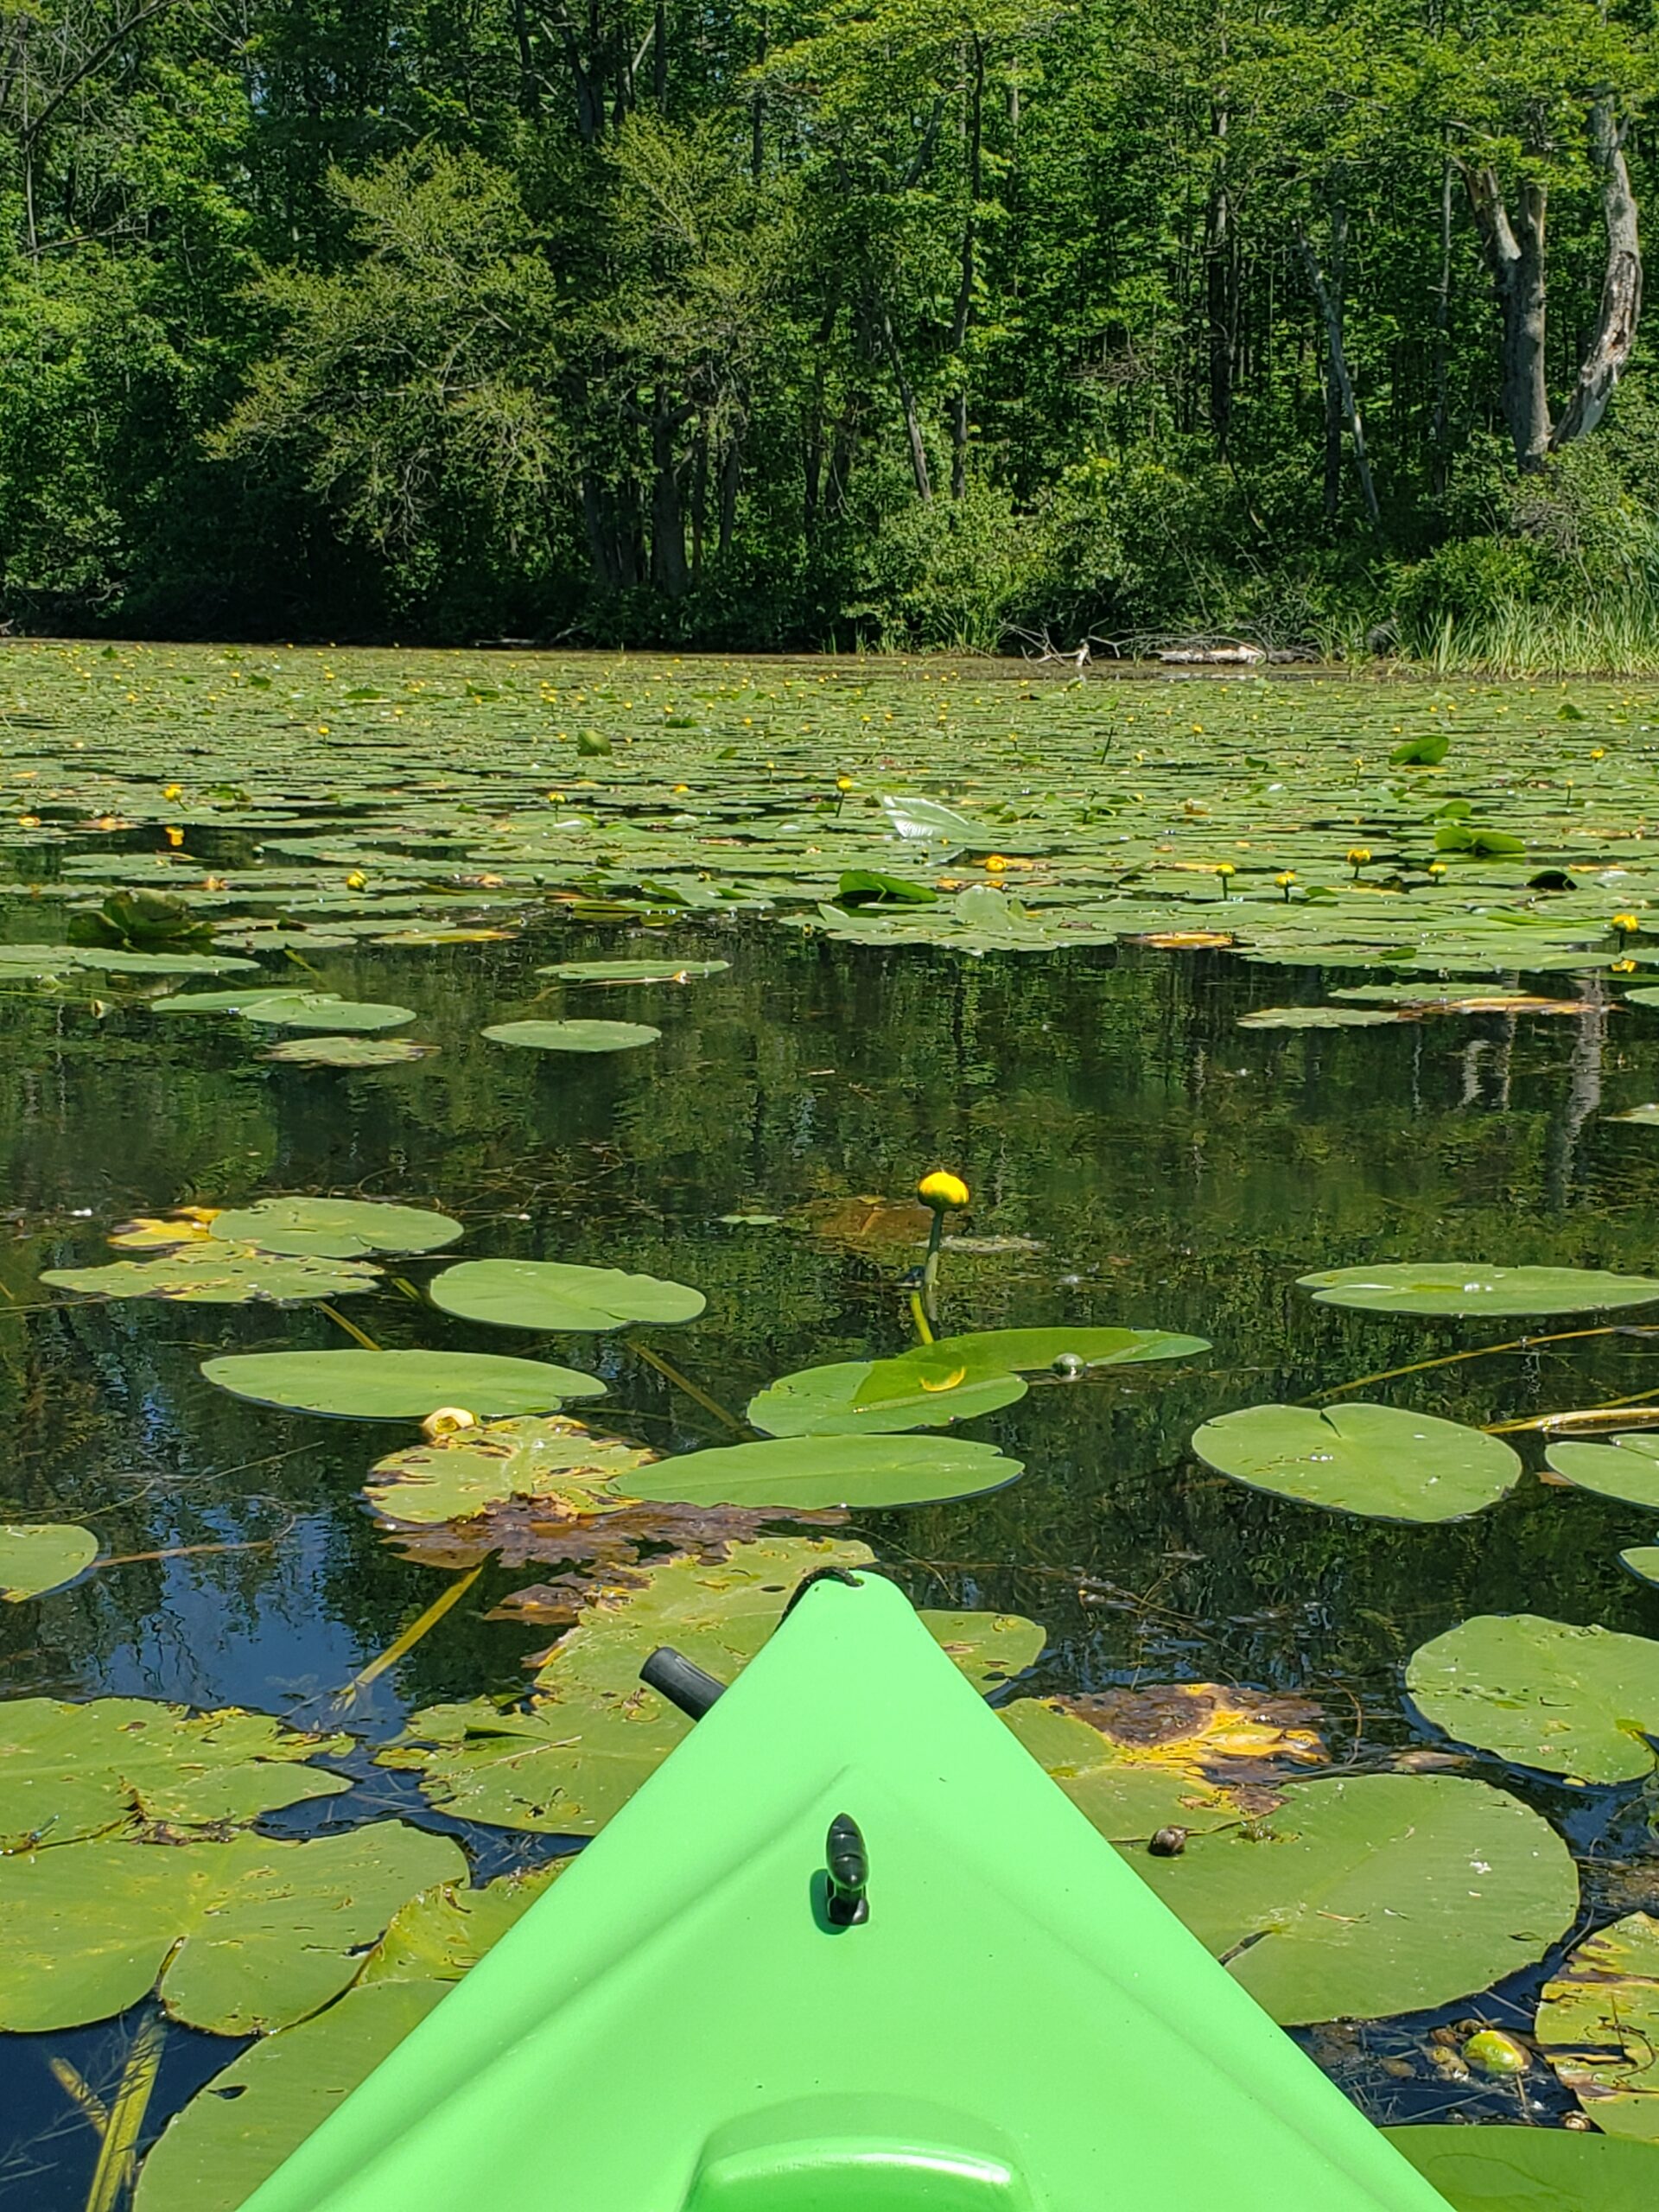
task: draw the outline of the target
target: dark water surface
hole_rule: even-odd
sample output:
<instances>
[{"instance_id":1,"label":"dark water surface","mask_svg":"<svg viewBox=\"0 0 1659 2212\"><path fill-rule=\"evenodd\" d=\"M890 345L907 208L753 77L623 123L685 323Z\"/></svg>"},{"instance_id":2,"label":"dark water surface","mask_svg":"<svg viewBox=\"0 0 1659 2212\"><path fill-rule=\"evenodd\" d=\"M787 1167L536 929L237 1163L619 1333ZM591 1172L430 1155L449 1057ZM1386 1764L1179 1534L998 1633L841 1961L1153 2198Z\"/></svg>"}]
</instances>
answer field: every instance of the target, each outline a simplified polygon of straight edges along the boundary
<instances>
[{"instance_id":1,"label":"dark water surface","mask_svg":"<svg viewBox=\"0 0 1659 2212\"><path fill-rule=\"evenodd\" d=\"M1187 1679L1306 1693L1321 1704L1337 1753L1357 1763L1416 1737L1400 1682L1410 1651L1469 1613L1521 1610L1659 1635L1659 1593L1625 1579L1615 1554L1652 1536L1640 1512L1532 1481L1468 1523L1414 1529L1344 1519L1247 1491L1194 1462L1186 1439L1210 1415L1520 1334L1525 1324L1445 1323L1323 1310L1293 1285L1309 1268L1370 1259L1523 1260L1650 1272L1659 1138L1603 1116L1659 1095L1659 1030L1491 1016L1334 1032L1241 1032L1236 1016L1314 985L1217 953L1093 949L1039 958L868 950L743 922L676 926L675 954L731 961L712 981L607 994L592 1010L661 1026L654 1051L592 1058L500 1051L478 1028L531 1010L537 961L641 952L660 935L546 921L513 944L331 957L321 987L418 1008L434 1059L350 1075L263 1063L243 1026L0 998L0 1138L5 1154L0 1373L7 1512L86 1522L125 1562L0 1617L0 1694L84 1698L108 1692L264 1709L305 1722L430 1601L440 1582L375 1533L357 1497L367 1465L404 1433L257 1409L204 1383L197 1363L218 1350L344 1343L315 1309L48 1305L40 1268L105 1260L109 1227L135 1213L294 1191L429 1201L467 1224L455 1256L554 1257L656 1273L700 1287L709 1306L693 1325L640 1333L729 1408L788 1370L904 1348L903 1254L721 1216L788 1215L810 1200L906 1192L927 1167L949 1164L973 1187L965 1236L1028 1243L946 1257L945 1319L953 1329L1070 1321L1164 1326L1213 1340L1204 1358L1044 1386L971 1430L1027 1460L1023 1481L982 1501L872 1516L851 1527L923 1603L1019 1611L1048 1629L1036 1690ZM0 2203L54 2212L84 2205L96 2146L48 2065L62 2054L105 2091L120 2071L119 2023L58 2037L0 2037ZM1636 1330L1443 1366L1365 1393L1477 1424L1659 1389L1658 1340ZM483 1616L537 1572L496 1568L381 1681L365 1728L384 1735L416 1705L523 1688L523 1660L548 1634ZM1313 2034L1319 2056L1373 2113L1517 2114L1515 2088L1433 2088L1389 2068L1421 2023ZM725 1440L719 1424L613 1337L549 1345L606 1376L605 1427L669 1450ZM1597 1897L1659 1909L1659 1870L1639 1798L1576 1792L1569 1831ZM535 1351L385 1292L346 1309L381 1343ZM182 2030L172 2034L150 2133L236 2048ZM323 1811L356 1820L391 1808L456 1834L399 1777L365 1766L372 1788ZM544 1854L545 1839L468 1832L486 1874ZM1568 1793L1471 1761L1560 1819ZM1521 2024L1503 1992L1448 2014Z\"/></svg>"}]
</instances>

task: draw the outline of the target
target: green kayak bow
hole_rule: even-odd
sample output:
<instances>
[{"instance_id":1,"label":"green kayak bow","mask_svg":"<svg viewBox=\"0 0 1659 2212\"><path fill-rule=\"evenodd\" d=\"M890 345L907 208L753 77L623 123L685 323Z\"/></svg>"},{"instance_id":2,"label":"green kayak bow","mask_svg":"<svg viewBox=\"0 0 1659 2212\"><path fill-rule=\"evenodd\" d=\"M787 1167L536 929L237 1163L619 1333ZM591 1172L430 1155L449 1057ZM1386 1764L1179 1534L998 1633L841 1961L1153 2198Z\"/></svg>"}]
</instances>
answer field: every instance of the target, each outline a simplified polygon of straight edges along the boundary
<instances>
[{"instance_id":1,"label":"green kayak bow","mask_svg":"<svg viewBox=\"0 0 1659 2212\"><path fill-rule=\"evenodd\" d=\"M1204 1950L1024 1751L925 1632L896 1586L869 1574L814 1580L766 1647L564 1877L248 2202L246 2212L1445 2212L1444 2202ZM655 1675L693 1707L699 1686L660 1662Z\"/></svg>"}]
</instances>

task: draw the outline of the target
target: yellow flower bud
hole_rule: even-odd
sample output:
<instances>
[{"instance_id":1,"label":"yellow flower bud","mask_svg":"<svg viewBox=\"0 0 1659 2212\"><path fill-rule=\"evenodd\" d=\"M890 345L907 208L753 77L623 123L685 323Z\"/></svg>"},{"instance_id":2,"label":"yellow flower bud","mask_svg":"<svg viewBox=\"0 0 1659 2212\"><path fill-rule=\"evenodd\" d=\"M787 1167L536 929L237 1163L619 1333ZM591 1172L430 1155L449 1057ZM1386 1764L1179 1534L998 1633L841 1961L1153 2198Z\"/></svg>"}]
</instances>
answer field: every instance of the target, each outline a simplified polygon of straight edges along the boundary
<instances>
[{"instance_id":1,"label":"yellow flower bud","mask_svg":"<svg viewBox=\"0 0 1659 2212\"><path fill-rule=\"evenodd\" d=\"M918 1184L918 1197L927 1205L938 1212L966 1207L969 1199L969 1187L962 1179L947 1171L933 1171Z\"/></svg>"},{"instance_id":2,"label":"yellow flower bud","mask_svg":"<svg viewBox=\"0 0 1659 2212\"><path fill-rule=\"evenodd\" d=\"M987 872L995 873L1005 871L1008 865L1007 858L1000 854L994 853L986 856L982 865Z\"/></svg>"},{"instance_id":3,"label":"yellow flower bud","mask_svg":"<svg viewBox=\"0 0 1659 2212\"><path fill-rule=\"evenodd\" d=\"M163 831L169 846L175 849L181 849L185 841L185 833L182 828L175 826L167 826Z\"/></svg>"},{"instance_id":4,"label":"yellow flower bud","mask_svg":"<svg viewBox=\"0 0 1659 2212\"><path fill-rule=\"evenodd\" d=\"M1296 881L1296 875L1294 870L1285 870L1276 874L1274 880L1276 886L1282 888L1289 887Z\"/></svg>"},{"instance_id":5,"label":"yellow flower bud","mask_svg":"<svg viewBox=\"0 0 1659 2212\"><path fill-rule=\"evenodd\" d=\"M367 877L362 871L353 870L345 877L345 887L353 892L360 892L367 887Z\"/></svg>"},{"instance_id":6,"label":"yellow flower bud","mask_svg":"<svg viewBox=\"0 0 1659 2212\"><path fill-rule=\"evenodd\" d=\"M182 786L176 783L171 783L163 788L162 798L168 801L175 801L182 796Z\"/></svg>"},{"instance_id":7,"label":"yellow flower bud","mask_svg":"<svg viewBox=\"0 0 1659 2212\"><path fill-rule=\"evenodd\" d=\"M1370 862L1372 856L1370 849L1362 846L1350 848L1346 856L1348 863L1357 869Z\"/></svg>"},{"instance_id":8,"label":"yellow flower bud","mask_svg":"<svg viewBox=\"0 0 1659 2212\"><path fill-rule=\"evenodd\" d=\"M422 1433L429 1442L439 1442L463 1431L478 1426L477 1416L468 1409L454 1406L445 1406L434 1410L420 1424Z\"/></svg>"},{"instance_id":9,"label":"yellow flower bud","mask_svg":"<svg viewBox=\"0 0 1659 2212\"><path fill-rule=\"evenodd\" d=\"M1617 932L1622 935L1630 935L1640 930L1641 925L1638 916L1633 912L1623 912L1613 914L1609 925Z\"/></svg>"}]
</instances>

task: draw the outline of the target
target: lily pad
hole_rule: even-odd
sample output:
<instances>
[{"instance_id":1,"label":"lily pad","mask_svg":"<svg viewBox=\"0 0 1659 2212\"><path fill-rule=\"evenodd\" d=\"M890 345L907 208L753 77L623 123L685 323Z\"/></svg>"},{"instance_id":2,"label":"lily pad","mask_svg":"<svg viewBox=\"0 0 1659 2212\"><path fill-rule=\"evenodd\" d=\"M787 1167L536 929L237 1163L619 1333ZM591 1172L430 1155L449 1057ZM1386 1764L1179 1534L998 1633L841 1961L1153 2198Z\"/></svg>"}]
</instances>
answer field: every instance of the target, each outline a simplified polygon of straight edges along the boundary
<instances>
[{"instance_id":1,"label":"lily pad","mask_svg":"<svg viewBox=\"0 0 1659 2212\"><path fill-rule=\"evenodd\" d=\"M1022 1462L1006 1457L994 1446L950 1437L809 1435L709 1449L656 1460L629 1476L628 1486L639 1499L711 1505L872 1509L957 1499L1004 1487L1024 1471Z\"/></svg>"},{"instance_id":2,"label":"lily pad","mask_svg":"<svg viewBox=\"0 0 1659 2212\"><path fill-rule=\"evenodd\" d=\"M1647 1509L1659 1509L1659 1435L1648 1431L1618 1433L1602 1445L1556 1441L1547 1446L1548 1466L1577 1488Z\"/></svg>"},{"instance_id":3,"label":"lily pad","mask_svg":"<svg viewBox=\"0 0 1659 2212\"><path fill-rule=\"evenodd\" d=\"M78 1704L28 1698L0 1701L0 1851L33 1841L55 1846L144 1823L175 1829L248 1821L268 1811L348 1789L348 1779L304 1763L318 1755L342 1755L352 1748L350 1737L295 1732L269 1715L234 1709L205 1713L141 1699L105 1698Z\"/></svg>"},{"instance_id":4,"label":"lily pad","mask_svg":"<svg viewBox=\"0 0 1659 2212\"><path fill-rule=\"evenodd\" d=\"M1274 2018L1285 2025L1407 2012L1451 2001L1483 1989L1545 1954L1578 1910L1578 1874L1566 1844L1538 1815L1506 1793L1459 1776L1379 1774L1290 1785L1281 1807L1263 1819L1194 1834L1179 1857L1136 1856L1136 1870Z\"/></svg>"},{"instance_id":5,"label":"lily pad","mask_svg":"<svg viewBox=\"0 0 1659 2212\"><path fill-rule=\"evenodd\" d=\"M1382 1519L1431 1523L1459 1518L1491 1505L1514 1487L1522 1471L1520 1458L1503 1440L1433 1416L1357 1402L1326 1409L1284 1405L1256 1406L1224 1415L1200 1427L1191 1447L1207 1465L1245 1484L1329 1510Z\"/></svg>"},{"instance_id":6,"label":"lily pad","mask_svg":"<svg viewBox=\"0 0 1659 2212\"><path fill-rule=\"evenodd\" d=\"M385 1202L294 1196L262 1198L249 1207L219 1211L210 1223L213 1238L247 1242L267 1252L338 1259L356 1259L376 1253L422 1254L448 1245L464 1234L461 1224L433 1211Z\"/></svg>"},{"instance_id":7,"label":"lily pad","mask_svg":"<svg viewBox=\"0 0 1659 2212\"><path fill-rule=\"evenodd\" d=\"M399 1027L416 1019L415 1010L391 1003L346 1001L328 994L313 994L284 1002L257 1001L241 1009L246 1018L256 1022L308 1031L359 1033L380 1031Z\"/></svg>"},{"instance_id":8,"label":"lily pad","mask_svg":"<svg viewBox=\"0 0 1659 2212\"><path fill-rule=\"evenodd\" d=\"M888 1433L969 1419L1015 1402L1026 1393L1020 1373L1044 1371L1075 1362L1085 1369L1191 1356L1209 1350L1207 1341L1161 1331L1121 1328L1058 1328L987 1331L945 1338L892 1358L866 1363L834 1363L787 1375L751 1400L747 1414L753 1425L772 1435Z\"/></svg>"},{"instance_id":9,"label":"lily pad","mask_svg":"<svg viewBox=\"0 0 1659 2212\"><path fill-rule=\"evenodd\" d=\"M1522 1764L1585 1782L1612 1783L1651 1775L1656 1760L1652 1738L1659 1735L1659 1643L1596 1626L1579 1627L1524 1613L1477 1616L1423 1645L1413 1656L1407 1672L1408 1692L1423 1716L1453 1738Z\"/></svg>"},{"instance_id":10,"label":"lily pad","mask_svg":"<svg viewBox=\"0 0 1659 2212\"><path fill-rule=\"evenodd\" d=\"M1313 1291L1316 1302L1377 1312L1440 1315L1551 1315L1644 1304L1659 1299L1659 1280L1571 1268L1487 1266L1480 1263L1421 1262L1332 1269L1298 1278L1300 1287Z\"/></svg>"},{"instance_id":11,"label":"lily pad","mask_svg":"<svg viewBox=\"0 0 1659 2212\"><path fill-rule=\"evenodd\" d=\"M1540 2044L1557 2075L1602 2132L1659 2145L1659 1919L1638 1910L1581 1940L1542 1991L1535 2028Z\"/></svg>"},{"instance_id":12,"label":"lily pad","mask_svg":"<svg viewBox=\"0 0 1659 2212\"><path fill-rule=\"evenodd\" d=\"M372 1266L276 1253L251 1245L237 1245L212 1237L184 1243L167 1255L145 1262L121 1262L89 1268L45 1270L39 1280L54 1287L113 1300L150 1298L170 1301L236 1305L258 1300L289 1303L320 1299L329 1300L380 1288L380 1270Z\"/></svg>"},{"instance_id":13,"label":"lily pad","mask_svg":"<svg viewBox=\"0 0 1659 2212\"><path fill-rule=\"evenodd\" d=\"M134 2212L237 2212L254 2189L319 2125L573 1862L565 1859L475 1889L458 1883L420 1892L400 1908L365 1960L356 1982L337 2003L256 2044L213 2080L170 2123L142 2171Z\"/></svg>"},{"instance_id":14,"label":"lily pad","mask_svg":"<svg viewBox=\"0 0 1659 2212\"><path fill-rule=\"evenodd\" d=\"M921 1427L941 1427L999 1409L1025 1396L1027 1385L1013 1373L994 1374L970 1380L966 1363L930 1360L914 1367L905 1361L834 1363L785 1376L750 1401L746 1413L752 1426L776 1437L890 1434ZM885 1389L877 1379L880 1372L887 1380Z\"/></svg>"},{"instance_id":15,"label":"lily pad","mask_svg":"<svg viewBox=\"0 0 1659 2212\"><path fill-rule=\"evenodd\" d=\"M730 963L723 960L692 960L677 963L665 959L626 959L563 963L537 969L536 974L569 982L615 984L683 982L703 979L728 970Z\"/></svg>"},{"instance_id":16,"label":"lily pad","mask_svg":"<svg viewBox=\"0 0 1659 2212\"><path fill-rule=\"evenodd\" d=\"M1442 2196L1452 2212L1651 2212L1659 2184L1659 2152L1635 2140L1535 2125L1423 2125L1383 2129L1385 2137Z\"/></svg>"},{"instance_id":17,"label":"lily pad","mask_svg":"<svg viewBox=\"0 0 1659 2212\"><path fill-rule=\"evenodd\" d=\"M595 1437L575 1422L554 1418L522 1417L467 1430L438 1443L414 1446L378 1461L365 1492L373 1510L390 1522L423 1524L464 1521L508 1498L535 1499L574 1518L623 1506L638 1496L634 1480L655 1455L611 1439Z\"/></svg>"},{"instance_id":18,"label":"lily pad","mask_svg":"<svg viewBox=\"0 0 1659 2212\"><path fill-rule=\"evenodd\" d=\"M428 1058L440 1050L435 1045L411 1039L346 1034L340 1036L301 1037L281 1041L259 1056L267 1061L292 1065L346 1069L374 1068L409 1063Z\"/></svg>"},{"instance_id":19,"label":"lily pad","mask_svg":"<svg viewBox=\"0 0 1659 2212\"><path fill-rule=\"evenodd\" d=\"M115 2016L157 1986L169 2016L210 2032L230 2035L268 2032L315 2012L344 1991L358 1973L363 1951L415 1891L465 1878L466 1864L454 1842L390 1821L302 1841L276 1840L243 1830L225 1841L195 1841L183 1847L100 1838L0 1859L0 2027L34 2033Z\"/></svg>"},{"instance_id":20,"label":"lily pad","mask_svg":"<svg viewBox=\"0 0 1659 2212\"><path fill-rule=\"evenodd\" d=\"M640 1047L658 1041L662 1032L650 1026L614 1021L575 1019L565 1020L526 1020L488 1026L480 1033L492 1041L520 1048L588 1054L604 1053Z\"/></svg>"},{"instance_id":21,"label":"lily pad","mask_svg":"<svg viewBox=\"0 0 1659 2212\"><path fill-rule=\"evenodd\" d=\"M94 1533L77 1524L41 1522L31 1524L0 1524L0 1600L16 1604L57 1589L74 1581L96 1559L99 1545ZM3 1766L0 1766L0 1802L3 1802ZM0 1718L0 1745L3 1745L3 1719Z\"/></svg>"},{"instance_id":22,"label":"lily pad","mask_svg":"<svg viewBox=\"0 0 1659 2212\"><path fill-rule=\"evenodd\" d=\"M702 1292L673 1281L607 1268L536 1261L486 1260L461 1262L444 1270L428 1287L435 1305L458 1317L492 1325L550 1332L615 1330L639 1321L672 1325L694 1319L707 1304Z\"/></svg>"},{"instance_id":23,"label":"lily pad","mask_svg":"<svg viewBox=\"0 0 1659 2212\"><path fill-rule=\"evenodd\" d=\"M1633 1548L1621 1551L1618 1555L1619 1562L1634 1579L1659 1587L1659 1545Z\"/></svg>"},{"instance_id":24,"label":"lily pad","mask_svg":"<svg viewBox=\"0 0 1659 2212\"><path fill-rule=\"evenodd\" d=\"M256 2044L208 2083L172 2120L143 2161L134 2200L134 2212L237 2212L256 2190L344 2101L441 2001L449 1986L441 1980L384 1982L352 1988L334 2005Z\"/></svg>"},{"instance_id":25,"label":"lily pad","mask_svg":"<svg viewBox=\"0 0 1659 2212\"><path fill-rule=\"evenodd\" d=\"M345 1418L418 1421L445 1405L461 1406L480 1417L551 1411L565 1401L603 1395L606 1385L592 1376L548 1363L500 1356L442 1351L333 1350L229 1355L202 1362L202 1375L218 1386L258 1404Z\"/></svg>"}]
</instances>

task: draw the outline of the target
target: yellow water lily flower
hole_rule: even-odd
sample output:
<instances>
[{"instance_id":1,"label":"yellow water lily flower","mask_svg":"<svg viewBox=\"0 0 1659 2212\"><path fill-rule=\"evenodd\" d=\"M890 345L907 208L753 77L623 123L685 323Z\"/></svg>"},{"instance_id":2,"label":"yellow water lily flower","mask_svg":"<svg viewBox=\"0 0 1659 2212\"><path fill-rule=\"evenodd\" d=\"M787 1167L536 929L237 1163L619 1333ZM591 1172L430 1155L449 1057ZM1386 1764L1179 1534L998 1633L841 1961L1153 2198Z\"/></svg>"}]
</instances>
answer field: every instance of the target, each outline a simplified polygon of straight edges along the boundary
<instances>
[{"instance_id":1,"label":"yellow water lily flower","mask_svg":"<svg viewBox=\"0 0 1659 2212\"><path fill-rule=\"evenodd\" d=\"M1619 959L1610 963L1610 972L1616 975L1635 974L1637 970L1637 963L1630 959Z\"/></svg>"},{"instance_id":2,"label":"yellow water lily flower","mask_svg":"<svg viewBox=\"0 0 1659 2212\"><path fill-rule=\"evenodd\" d=\"M172 783L164 787L162 796L165 800L171 801L176 800L183 795L181 785Z\"/></svg>"},{"instance_id":3,"label":"yellow water lily flower","mask_svg":"<svg viewBox=\"0 0 1659 2212\"><path fill-rule=\"evenodd\" d=\"M1640 931L1641 924L1638 915L1629 912L1622 912L1614 914L1611 918L1610 927L1620 935L1629 935Z\"/></svg>"},{"instance_id":4,"label":"yellow water lily flower","mask_svg":"<svg viewBox=\"0 0 1659 2212\"><path fill-rule=\"evenodd\" d=\"M163 830L169 847L175 849L181 848L185 842L185 831L181 827L168 825Z\"/></svg>"},{"instance_id":5,"label":"yellow water lily flower","mask_svg":"<svg viewBox=\"0 0 1659 2212\"><path fill-rule=\"evenodd\" d=\"M345 877L345 887L355 893L367 888L367 876L360 871L353 870Z\"/></svg>"},{"instance_id":6,"label":"yellow water lily flower","mask_svg":"<svg viewBox=\"0 0 1659 2212\"><path fill-rule=\"evenodd\" d=\"M1357 871L1370 862L1372 857L1370 849L1363 846L1355 846L1349 849L1346 855L1347 862Z\"/></svg>"},{"instance_id":7,"label":"yellow water lily flower","mask_svg":"<svg viewBox=\"0 0 1659 2212\"><path fill-rule=\"evenodd\" d=\"M969 1188L961 1179L947 1171L934 1171L924 1178L917 1186L918 1198L937 1212L964 1208L969 1202Z\"/></svg>"},{"instance_id":8,"label":"yellow water lily flower","mask_svg":"<svg viewBox=\"0 0 1659 2212\"><path fill-rule=\"evenodd\" d=\"M438 1442L479 1425L476 1414L465 1408L447 1406L436 1408L420 1423L421 1431L429 1442Z\"/></svg>"}]
</instances>

